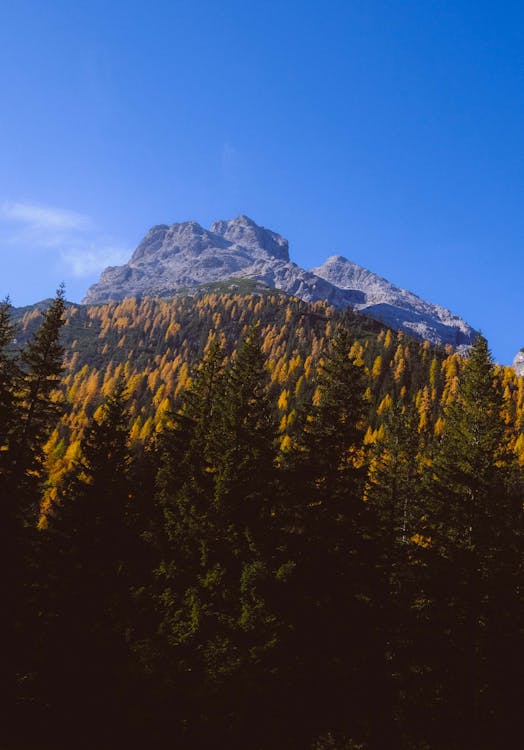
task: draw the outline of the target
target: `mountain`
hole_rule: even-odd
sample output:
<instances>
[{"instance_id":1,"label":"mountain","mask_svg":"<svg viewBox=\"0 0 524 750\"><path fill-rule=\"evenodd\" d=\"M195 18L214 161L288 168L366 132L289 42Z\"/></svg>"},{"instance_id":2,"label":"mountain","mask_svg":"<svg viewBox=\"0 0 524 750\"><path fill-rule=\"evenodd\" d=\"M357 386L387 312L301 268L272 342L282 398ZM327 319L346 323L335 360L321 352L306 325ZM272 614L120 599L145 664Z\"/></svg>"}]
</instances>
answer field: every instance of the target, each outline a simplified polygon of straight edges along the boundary
<instances>
[{"instance_id":1,"label":"mountain","mask_svg":"<svg viewBox=\"0 0 524 750\"><path fill-rule=\"evenodd\" d=\"M521 349L516 355L513 362L513 366L518 376L524 376L524 349Z\"/></svg>"},{"instance_id":2,"label":"mountain","mask_svg":"<svg viewBox=\"0 0 524 750\"><path fill-rule=\"evenodd\" d=\"M129 262L122 266L106 268L99 281L90 288L83 302L87 304L97 304L136 296L151 295L163 297L196 290L203 285L235 278L250 279L308 302L324 300L338 309L344 309L349 305L395 328L402 329L417 337L439 344L450 344L459 348L467 347L475 339L475 331L459 317L439 306L424 301L408 291L399 288L377 275L340 256L332 256L323 265L308 271L290 261L288 241L278 234L258 225L247 216L241 215L231 221L215 221L208 230L193 221L152 227L134 252Z\"/></svg>"},{"instance_id":3,"label":"mountain","mask_svg":"<svg viewBox=\"0 0 524 750\"><path fill-rule=\"evenodd\" d=\"M470 345L477 334L463 319L440 306L426 301L411 292L400 288L383 278L341 256L332 256L322 265L312 269L314 274L328 281L339 288L346 290L360 291L365 296L365 301L354 305L356 309L382 321L392 328L406 330L416 337L442 343L450 343L458 347Z\"/></svg>"},{"instance_id":4,"label":"mountain","mask_svg":"<svg viewBox=\"0 0 524 750\"><path fill-rule=\"evenodd\" d=\"M202 284L234 278L247 278L259 281L271 288L279 289L308 302L326 300L338 308L354 305L362 296L349 290L342 290L289 261L288 242L281 236L257 225L247 217L240 216L231 221L217 221L207 230L195 222L153 226L133 254L129 262L123 266L107 268L102 274L99 282L90 288L84 300L85 304L94 304L147 294L166 296L196 288Z\"/></svg>"}]
</instances>

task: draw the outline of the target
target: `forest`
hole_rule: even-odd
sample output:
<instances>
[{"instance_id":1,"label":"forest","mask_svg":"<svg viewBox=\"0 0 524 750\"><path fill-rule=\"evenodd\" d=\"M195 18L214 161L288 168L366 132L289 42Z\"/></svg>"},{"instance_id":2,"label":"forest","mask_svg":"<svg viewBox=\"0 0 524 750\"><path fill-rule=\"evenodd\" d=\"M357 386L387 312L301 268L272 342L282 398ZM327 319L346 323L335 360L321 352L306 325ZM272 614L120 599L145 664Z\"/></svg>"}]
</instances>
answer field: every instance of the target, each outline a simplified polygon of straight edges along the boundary
<instances>
[{"instance_id":1,"label":"forest","mask_svg":"<svg viewBox=\"0 0 524 750\"><path fill-rule=\"evenodd\" d=\"M524 379L493 362L486 339L480 334L467 357L420 342L358 314L271 293L214 292L165 300L144 297L92 307L67 304L62 288L48 304L17 311L6 301L0 305L0 486L3 505L2 548L5 587L2 607L1 746L15 750L113 748L268 750L489 750L518 746L523 666Z\"/></svg>"}]
</instances>

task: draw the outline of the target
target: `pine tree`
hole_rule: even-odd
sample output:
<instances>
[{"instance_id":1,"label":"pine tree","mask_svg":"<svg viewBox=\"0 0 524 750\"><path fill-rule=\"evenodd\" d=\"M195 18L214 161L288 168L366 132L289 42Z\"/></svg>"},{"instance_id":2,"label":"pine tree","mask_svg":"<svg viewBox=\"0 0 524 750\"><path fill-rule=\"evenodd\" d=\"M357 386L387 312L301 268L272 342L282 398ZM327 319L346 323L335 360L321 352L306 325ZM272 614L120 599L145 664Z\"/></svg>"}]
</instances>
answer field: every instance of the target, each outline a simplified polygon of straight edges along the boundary
<instances>
[{"instance_id":1,"label":"pine tree","mask_svg":"<svg viewBox=\"0 0 524 750\"><path fill-rule=\"evenodd\" d=\"M150 609L158 617L157 636L150 634L142 653L144 663L164 688L166 699L173 705L170 721L173 733L182 732L183 716L199 726L199 713L203 710L199 703L205 693L205 668L202 664L202 624L205 614L198 592L205 576L211 533L212 500L214 492L213 473L209 447L210 437L216 417L217 401L222 390L224 363L224 352L219 338L214 338L194 373L189 386L182 394L180 407L172 416L173 425L159 436L155 500L155 522L149 539L156 557L155 579L149 587ZM204 585L211 586L211 577Z\"/></svg>"},{"instance_id":2,"label":"pine tree","mask_svg":"<svg viewBox=\"0 0 524 750\"><path fill-rule=\"evenodd\" d=\"M479 336L470 354L459 384L457 398L451 402L446 412L446 422L440 450L435 465L435 472L438 478L438 487L445 491L444 505L435 532L440 532L437 538L443 545L443 551L473 551L483 547L492 528L490 521L497 514L496 497L503 488L503 473L499 467L507 458L504 445L504 424L501 413L503 404L501 388L495 377L494 368L485 338Z\"/></svg>"},{"instance_id":3,"label":"pine tree","mask_svg":"<svg viewBox=\"0 0 524 750\"><path fill-rule=\"evenodd\" d=\"M207 649L213 664L212 675L214 681L224 668L229 673L225 681L222 676L215 684L222 685L222 709L234 728L241 744L251 737L251 728L261 710L274 711L274 725L266 727L268 745L277 737L285 725L284 717L277 718L275 695L282 687L278 673L283 654L282 634L286 627L280 606L289 584L288 574L293 565L282 542L281 526L282 522L281 503L276 469L277 431L276 413L270 395L268 370L263 352L260 326L256 323L248 330L226 372L223 392L217 407L216 432L212 433L211 448L215 468L213 507L214 542L210 560L221 584L212 597L221 596L212 606L220 613L212 628Z\"/></svg>"},{"instance_id":4,"label":"pine tree","mask_svg":"<svg viewBox=\"0 0 524 750\"><path fill-rule=\"evenodd\" d=\"M212 445L216 467L215 486L215 503L220 513L222 507L226 516L230 514L238 525L250 526L250 517L252 510L254 526L259 526L262 514L270 517L269 508L263 505L268 502L268 490L274 480L277 435L274 416L268 388L268 376L265 359L262 353L259 326L255 325L250 330L240 345L235 358L227 373Z\"/></svg>"},{"instance_id":5,"label":"pine tree","mask_svg":"<svg viewBox=\"0 0 524 750\"><path fill-rule=\"evenodd\" d=\"M296 722L304 721L304 743L313 727L323 726L333 731L357 736L366 732L369 715L366 708L370 699L376 672L374 651L379 649L370 623L369 590L366 575L368 549L362 533L364 508L362 497L365 469L363 449L365 403L364 399L365 385L363 366L354 362L350 355L353 342L347 328L340 327L329 342L322 357L314 403L299 420L303 426L303 435L286 460L285 481L290 511L287 524L289 546L296 565L292 594L287 603L287 617L293 624L293 637L288 645L289 657L293 668L290 677L293 703L289 708Z\"/></svg>"},{"instance_id":6,"label":"pine tree","mask_svg":"<svg viewBox=\"0 0 524 750\"><path fill-rule=\"evenodd\" d=\"M459 713L462 743L471 743L478 747L490 747L503 726L499 717L507 713L494 693L494 678L500 666L495 665L494 653L502 654L498 641L504 630L509 628L508 638L515 644L515 625L501 619L499 603L509 597L512 612L518 611L516 596L521 583L516 580L516 535L522 523L522 509L510 482L512 458L505 443L505 427L502 414L503 398L485 338L478 336L460 378L456 398L448 405L443 436L433 469L434 479L428 490L432 499L431 549L436 553L430 567L437 615L449 637L439 656L450 672L443 678L448 700L444 705L447 712L443 724L454 737ZM512 703L509 692L505 696Z\"/></svg>"},{"instance_id":7,"label":"pine tree","mask_svg":"<svg viewBox=\"0 0 524 750\"><path fill-rule=\"evenodd\" d=\"M271 610L271 594L278 585L278 563L271 534L276 442L276 428L268 393L267 375L257 328L251 330L240 345L233 363L222 373L223 355L218 347L211 347L199 368L184 401L185 433L188 437L185 454L180 456L180 430L175 443L176 466L171 471L172 459L168 454L159 476L160 499L164 505L169 559L164 559L159 569L164 587L160 597L163 618L161 627L171 647L170 667L180 678L187 712L193 715L194 730L202 737L210 731L223 733L224 743L234 725L237 736L250 729L249 717L256 703L253 696L259 693L270 673L265 656L276 636L278 625ZM177 464L180 478L176 479Z\"/></svg>"},{"instance_id":8,"label":"pine tree","mask_svg":"<svg viewBox=\"0 0 524 750\"><path fill-rule=\"evenodd\" d=\"M59 385L63 367L64 350L60 340L60 334L64 321L65 302L64 295L64 288L60 287L53 302L44 313L42 322L32 340L24 349L21 356L23 375L21 387L21 407L19 411L19 422L14 436L11 460L11 486L15 486L18 492L31 493L35 485L34 476L38 476L41 466L44 442L60 416L62 409L61 403L53 397ZM33 497L32 512L37 510L37 498Z\"/></svg>"},{"instance_id":9,"label":"pine tree","mask_svg":"<svg viewBox=\"0 0 524 750\"><path fill-rule=\"evenodd\" d=\"M17 412L17 402L16 393L20 375L19 364L16 357L9 352L8 348L15 336L15 329L11 319L11 306L8 298L0 303L0 483L5 480L11 458L10 447L10 442L16 422Z\"/></svg>"},{"instance_id":10,"label":"pine tree","mask_svg":"<svg viewBox=\"0 0 524 750\"><path fill-rule=\"evenodd\" d=\"M421 478L420 455L420 439L417 429L417 421L414 409L398 401L386 412L382 425L382 435L373 446L365 495L375 532L380 538L380 552L392 592L397 590L399 583L396 569L403 550L410 544L412 536L419 531L417 524L420 514L420 499L417 500Z\"/></svg>"},{"instance_id":11,"label":"pine tree","mask_svg":"<svg viewBox=\"0 0 524 750\"><path fill-rule=\"evenodd\" d=\"M34 635L37 629L35 591L38 546L37 525L44 477L42 467L45 440L55 426L61 408L52 396L59 383L63 352L59 338L63 323L64 291L60 288L54 301L44 314L42 322L33 339L21 353L21 370L3 349L0 358L0 373L2 393L2 407L6 421L3 426L1 469L0 473L2 508L1 568L4 576L3 604L6 615L2 620L1 644L3 649L2 662L6 667L2 670L0 705L6 712L6 732L11 727L17 732L17 725L25 720L19 713L32 699L35 652L36 645ZM9 320L9 305L5 302L0 311L0 337L3 348L12 340L12 330Z\"/></svg>"},{"instance_id":12,"label":"pine tree","mask_svg":"<svg viewBox=\"0 0 524 750\"><path fill-rule=\"evenodd\" d=\"M382 436L373 447L366 490L366 531L373 544L373 554L368 577L377 626L377 633L383 660L383 675L377 679L376 705L378 716L375 725L375 740L379 745L387 740L394 745L398 742L405 711L400 697L417 690L413 660L409 647L413 634L410 606L413 595L413 578L417 577L414 565L414 540L418 532L421 514L420 495L421 469L419 464L420 438L417 428L417 415L414 409L397 400L385 413L382 425Z\"/></svg>"},{"instance_id":13,"label":"pine tree","mask_svg":"<svg viewBox=\"0 0 524 750\"><path fill-rule=\"evenodd\" d=\"M133 614L131 591L136 572L135 557L142 552L137 529L133 528L134 510L132 504L134 493L131 481L126 384L120 379L92 420L81 443L81 457L59 488L58 500L49 511L42 549L41 566L46 574L43 587L42 610L48 613L42 683L43 693L51 695L56 720L59 712L64 712L68 720L61 723L61 731L74 737L75 726L89 722L89 737L103 732L109 738L124 731L126 714L129 710L129 691L133 686L133 658L129 644Z\"/></svg>"},{"instance_id":14,"label":"pine tree","mask_svg":"<svg viewBox=\"0 0 524 750\"><path fill-rule=\"evenodd\" d=\"M10 443L16 422L16 390L19 373L16 360L6 351L13 338L14 334L11 318L10 302L6 299L0 306L0 492L2 503L1 566L3 577L7 577L2 597L5 615L2 619L2 629L0 633L0 641L2 645L2 662L4 666L0 680L0 705L8 720L13 711L16 698L16 673L21 664L12 662L13 651L19 656L15 640L20 616L18 599L21 595L23 583L18 567L23 559L21 545L21 530L17 523L16 505L7 485L12 459Z\"/></svg>"},{"instance_id":15,"label":"pine tree","mask_svg":"<svg viewBox=\"0 0 524 750\"><path fill-rule=\"evenodd\" d=\"M190 386L182 395L180 408L172 416L173 425L161 434L158 442L159 466L156 478L156 504L158 521L152 537L161 561L159 570L162 577L171 582L174 569L169 562L173 551L179 556L184 566L195 566L200 558L198 535L202 533L201 527L207 516L214 491L214 469L210 452L210 436L215 429L217 401L222 390L225 354L220 340L216 337L211 343L196 370Z\"/></svg>"},{"instance_id":16,"label":"pine tree","mask_svg":"<svg viewBox=\"0 0 524 750\"><path fill-rule=\"evenodd\" d=\"M321 362L318 385L318 402L313 408L305 426L305 442L304 447L317 489L318 501L331 513L330 503L340 499L347 505L351 496L360 497L364 472L358 470L363 436L363 420L365 412L365 405L363 397L365 385L363 368L353 362L350 356L352 341L349 331L341 326L335 333Z\"/></svg>"}]
</instances>

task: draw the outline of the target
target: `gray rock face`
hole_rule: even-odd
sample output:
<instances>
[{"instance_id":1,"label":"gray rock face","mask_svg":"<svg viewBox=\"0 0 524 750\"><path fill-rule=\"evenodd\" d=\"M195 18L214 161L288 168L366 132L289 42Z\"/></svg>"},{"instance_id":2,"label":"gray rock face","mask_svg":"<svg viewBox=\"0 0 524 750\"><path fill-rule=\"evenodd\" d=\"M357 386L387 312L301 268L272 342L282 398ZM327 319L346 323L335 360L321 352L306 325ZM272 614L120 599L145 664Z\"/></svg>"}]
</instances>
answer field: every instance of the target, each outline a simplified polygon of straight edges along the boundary
<instances>
[{"instance_id":1,"label":"gray rock face","mask_svg":"<svg viewBox=\"0 0 524 750\"><path fill-rule=\"evenodd\" d=\"M513 366L518 376L524 376L524 350L520 350L515 357L513 362Z\"/></svg>"},{"instance_id":2,"label":"gray rock face","mask_svg":"<svg viewBox=\"0 0 524 750\"><path fill-rule=\"evenodd\" d=\"M460 318L441 307L425 302L413 294L399 288L382 278L340 256L332 256L320 267L307 271L289 260L288 242L278 234L260 226L244 215L229 221L216 221L208 231L195 222L153 226L139 245L126 265L106 268L99 281L90 288L83 302L89 305L146 294L166 296L193 289L201 285L237 277L252 279L310 302L324 299L337 308L351 306L383 321L394 328L401 328L418 337L437 343L448 343L460 348L472 343L476 332Z\"/></svg>"},{"instance_id":3,"label":"gray rock face","mask_svg":"<svg viewBox=\"0 0 524 750\"><path fill-rule=\"evenodd\" d=\"M258 226L255 222L242 214L233 221L217 221L211 225L210 232L218 235L236 245L256 252L262 250L271 256L280 260L289 261L289 248L288 241L276 233Z\"/></svg>"},{"instance_id":4,"label":"gray rock face","mask_svg":"<svg viewBox=\"0 0 524 750\"><path fill-rule=\"evenodd\" d=\"M466 322L443 307L423 300L414 294L396 286L382 277L375 274L341 256L331 256L322 266L312 269L314 273L340 288L358 290L364 294L365 300L355 305L357 309L384 322L391 327L405 330L419 338L425 339L435 343L450 344L459 349L466 348L475 340L476 332Z\"/></svg>"},{"instance_id":5,"label":"gray rock face","mask_svg":"<svg viewBox=\"0 0 524 750\"><path fill-rule=\"evenodd\" d=\"M123 266L107 268L102 274L99 282L90 288L84 300L85 304L95 304L143 294L167 295L197 287L201 284L224 280L234 277L250 278L308 301L326 300L338 307L353 305L360 300L360 295L350 290L342 290L289 261L288 242L278 234L257 225L248 217L240 216L233 220L215 222L208 231L195 222L178 223L171 226L159 225L151 229L134 252L129 263Z\"/></svg>"}]
</instances>

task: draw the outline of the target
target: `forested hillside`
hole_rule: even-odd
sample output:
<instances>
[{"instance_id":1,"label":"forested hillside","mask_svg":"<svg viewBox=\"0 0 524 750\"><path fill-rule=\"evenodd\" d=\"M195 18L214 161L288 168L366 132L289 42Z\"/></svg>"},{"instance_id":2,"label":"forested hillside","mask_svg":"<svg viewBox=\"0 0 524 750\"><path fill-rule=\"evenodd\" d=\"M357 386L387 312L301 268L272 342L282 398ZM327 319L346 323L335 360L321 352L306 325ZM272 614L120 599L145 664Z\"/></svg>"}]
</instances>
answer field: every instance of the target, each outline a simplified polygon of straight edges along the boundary
<instances>
[{"instance_id":1,"label":"forested hillside","mask_svg":"<svg viewBox=\"0 0 524 750\"><path fill-rule=\"evenodd\" d=\"M11 311L6 303L0 310L0 477L4 502L3 549L6 578L2 699L7 747L122 747L341 750L463 750L513 746L519 718L523 655L523 577L524 379L492 363L486 341L480 336L467 359L413 340L360 315L275 294L214 290L196 297L130 299L93 307L66 305L61 292L46 310Z\"/></svg>"}]
</instances>

